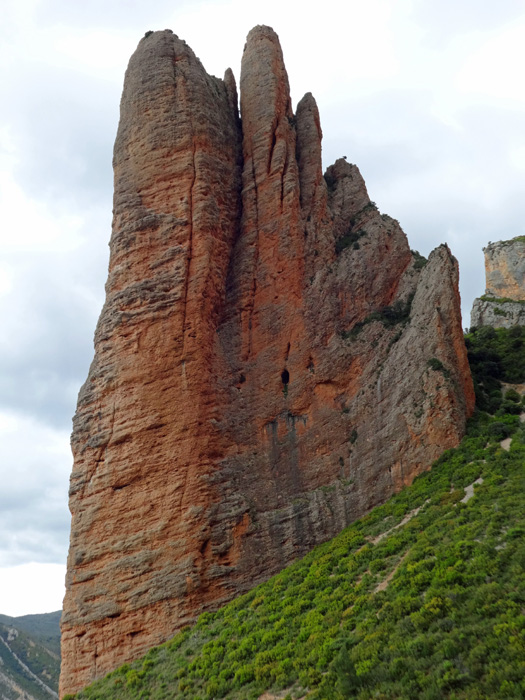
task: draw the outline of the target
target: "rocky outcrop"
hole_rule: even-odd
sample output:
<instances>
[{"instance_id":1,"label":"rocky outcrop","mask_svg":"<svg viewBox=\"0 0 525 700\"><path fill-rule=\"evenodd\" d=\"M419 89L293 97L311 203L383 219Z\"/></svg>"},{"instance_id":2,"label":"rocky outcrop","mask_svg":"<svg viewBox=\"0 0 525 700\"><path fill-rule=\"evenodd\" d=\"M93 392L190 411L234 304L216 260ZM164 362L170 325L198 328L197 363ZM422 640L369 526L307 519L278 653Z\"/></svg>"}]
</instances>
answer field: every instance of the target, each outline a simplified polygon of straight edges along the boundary
<instances>
[{"instance_id":1,"label":"rocky outcrop","mask_svg":"<svg viewBox=\"0 0 525 700\"><path fill-rule=\"evenodd\" d=\"M320 122L315 100L308 93L292 112L287 77L277 36L269 27L257 27L249 34L242 61L240 122L234 78L229 70L223 81L208 76L188 46L169 31L155 32L141 41L126 74L115 153L115 204L107 298L95 334L95 358L79 397L72 442L75 459L70 492L72 527L62 631L61 693L71 692L167 638L204 610L212 610L267 578L407 484L446 448L458 443L475 402L460 322L457 263L445 245L435 249L424 266L411 252L398 222L377 212L357 167L340 159L322 175Z\"/></svg>"},{"instance_id":2,"label":"rocky outcrop","mask_svg":"<svg viewBox=\"0 0 525 700\"><path fill-rule=\"evenodd\" d=\"M525 300L520 302L494 298L486 297L474 299L471 315L471 327L488 326L495 328L509 328L516 325L525 325Z\"/></svg>"},{"instance_id":3,"label":"rocky outcrop","mask_svg":"<svg viewBox=\"0 0 525 700\"><path fill-rule=\"evenodd\" d=\"M516 301L522 300L525 295L525 237L519 236L510 240L491 243L484 249L485 259L486 285L486 294L499 298L506 298Z\"/></svg>"},{"instance_id":4,"label":"rocky outcrop","mask_svg":"<svg viewBox=\"0 0 525 700\"><path fill-rule=\"evenodd\" d=\"M491 243L483 249L485 256L486 291L484 296L475 300L473 306L471 314L471 327L490 326L497 328L508 328L514 325L525 325L525 237L519 236L510 240Z\"/></svg>"}]
</instances>

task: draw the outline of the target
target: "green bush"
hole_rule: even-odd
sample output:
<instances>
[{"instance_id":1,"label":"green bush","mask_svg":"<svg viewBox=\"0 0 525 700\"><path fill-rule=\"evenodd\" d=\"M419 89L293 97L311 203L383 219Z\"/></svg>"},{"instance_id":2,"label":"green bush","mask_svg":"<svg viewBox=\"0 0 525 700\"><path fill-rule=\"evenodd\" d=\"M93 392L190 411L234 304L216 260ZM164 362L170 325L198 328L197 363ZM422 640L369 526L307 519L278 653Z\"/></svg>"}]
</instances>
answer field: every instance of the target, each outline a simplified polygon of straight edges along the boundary
<instances>
[{"instance_id":1,"label":"green bush","mask_svg":"<svg viewBox=\"0 0 525 700\"><path fill-rule=\"evenodd\" d=\"M411 308L413 300L413 295L410 295L406 301L397 300L393 305L382 308L370 314L361 321L355 324L351 330L342 333L343 339L351 338L355 339L365 326L372 322L377 321L381 323L387 328L391 328L398 324L405 324L409 321Z\"/></svg>"},{"instance_id":2,"label":"green bush","mask_svg":"<svg viewBox=\"0 0 525 700\"><path fill-rule=\"evenodd\" d=\"M341 252L345 249L351 246L355 247L359 247L359 239L366 235L366 231L364 229L360 229L356 231L352 231L351 229L342 236L336 240L335 247L335 251L338 256Z\"/></svg>"},{"instance_id":3,"label":"green bush","mask_svg":"<svg viewBox=\"0 0 525 700\"><path fill-rule=\"evenodd\" d=\"M514 389L510 389L505 392L504 399L507 401L511 401L517 403L521 402L521 398L522 398L519 393L515 390Z\"/></svg>"},{"instance_id":4,"label":"green bush","mask_svg":"<svg viewBox=\"0 0 525 700\"><path fill-rule=\"evenodd\" d=\"M433 357L428 360L428 366L432 369L436 371L443 371L446 369L445 368L442 362L438 359L434 357Z\"/></svg>"},{"instance_id":5,"label":"green bush","mask_svg":"<svg viewBox=\"0 0 525 700\"><path fill-rule=\"evenodd\" d=\"M521 404L518 404L512 401L503 400L501 403L496 415L500 415L509 414L518 415L522 412L522 408Z\"/></svg>"},{"instance_id":6,"label":"green bush","mask_svg":"<svg viewBox=\"0 0 525 700\"><path fill-rule=\"evenodd\" d=\"M488 428L488 435L495 439L500 440L504 439L510 436L513 431L511 427L507 424L499 422L493 422Z\"/></svg>"},{"instance_id":7,"label":"green bush","mask_svg":"<svg viewBox=\"0 0 525 700\"><path fill-rule=\"evenodd\" d=\"M429 261L416 250L411 250L411 252L414 258L414 268L417 269L422 269L427 263Z\"/></svg>"},{"instance_id":8,"label":"green bush","mask_svg":"<svg viewBox=\"0 0 525 700\"><path fill-rule=\"evenodd\" d=\"M493 414L501 407L501 382L516 383L525 382L525 353L522 346L523 331L521 327L517 326L509 329L495 329L491 327L484 327L471 330L465 337L470 367L473 377L476 396L476 404L480 410L488 411ZM516 392L511 389L511 396L515 396Z\"/></svg>"}]
</instances>

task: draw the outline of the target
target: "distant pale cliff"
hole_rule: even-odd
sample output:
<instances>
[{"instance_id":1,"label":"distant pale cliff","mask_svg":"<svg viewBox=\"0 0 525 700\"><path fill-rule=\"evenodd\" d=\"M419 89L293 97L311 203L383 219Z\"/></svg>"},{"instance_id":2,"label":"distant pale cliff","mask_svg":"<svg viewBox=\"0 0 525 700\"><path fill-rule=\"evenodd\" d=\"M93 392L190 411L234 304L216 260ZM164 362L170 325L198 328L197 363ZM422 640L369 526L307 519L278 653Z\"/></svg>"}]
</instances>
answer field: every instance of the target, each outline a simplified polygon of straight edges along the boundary
<instances>
[{"instance_id":1,"label":"distant pale cliff","mask_svg":"<svg viewBox=\"0 0 525 700\"><path fill-rule=\"evenodd\" d=\"M485 259L486 291L484 296L475 300L473 306L471 314L471 327L490 326L497 328L508 328L514 325L525 325L525 236L519 236L513 239L491 243L484 249Z\"/></svg>"},{"instance_id":2,"label":"distant pale cliff","mask_svg":"<svg viewBox=\"0 0 525 700\"><path fill-rule=\"evenodd\" d=\"M248 36L242 62L239 116L235 83L230 70L222 81L208 75L189 47L169 31L155 32L141 40L126 73L114 158L115 178L114 217L106 301L95 334L95 358L79 397L72 442L75 459L70 492L72 528L63 619L61 692L72 692L165 639L204 610L214 609L265 579L412 481L445 449L459 443L475 397L462 336L457 263L446 246L437 247L427 261L412 253L397 221L376 210L357 167L341 159L322 174L320 121L315 100L308 93L292 112L288 80L277 35L269 27L256 27Z\"/></svg>"}]
</instances>

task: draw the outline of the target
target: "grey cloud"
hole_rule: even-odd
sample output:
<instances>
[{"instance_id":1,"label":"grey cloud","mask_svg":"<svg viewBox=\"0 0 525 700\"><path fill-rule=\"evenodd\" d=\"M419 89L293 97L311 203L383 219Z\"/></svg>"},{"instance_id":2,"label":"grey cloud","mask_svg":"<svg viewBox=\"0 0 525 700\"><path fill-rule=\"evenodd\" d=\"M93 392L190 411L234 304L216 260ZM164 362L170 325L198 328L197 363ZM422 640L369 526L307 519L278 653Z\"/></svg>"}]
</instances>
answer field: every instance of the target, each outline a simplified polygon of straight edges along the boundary
<instances>
[{"instance_id":1,"label":"grey cloud","mask_svg":"<svg viewBox=\"0 0 525 700\"><path fill-rule=\"evenodd\" d=\"M30 194L39 198L51 198L70 201L72 207L85 206L104 199L110 209L112 185L111 153L118 120L119 90L112 84L84 75L80 78L73 70L40 67L32 65L21 66L15 81L23 81L25 90L15 90L13 85L7 87L10 98L1 120L10 121L15 142L23 144L22 156L16 172L18 179Z\"/></svg>"},{"instance_id":2,"label":"grey cloud","mask_svg":"<svg viewBox=\"0 0 525 700\"><path fill-rule=\"evenodd\" d=\"M2 259L14 272L14 288L8 298L0 298L5 341L0 344L0 406L36 416L45 423L69 429L79 387L85 379L93 353L92 337L103 298L103 286L106 274L111 215L112 177L111 154L118 118L119 89L110 83L84 75L80 76L72 70L25 62L21 64L17 74L3 80L9 96L0 119L10 125L15 144L19 145L19 161L15 176L23 191L37 201L44 202L52 217L79 216L85 221L81 233L86 240L78 249L62 252L2 252ZM23 211L20 213L20 229L24 227Z\"/></svg>"},{"instance_id":3,"label":"grey cloud","mask_svg":"<svg viewBox=\"0 0 525 700\"><path fill-rule=\"evenodd\" d=\"M67 444L67 433L43 428L36 421L24 419L11 413L9 418L15 425L9 429L3 428L0 444L0 477L2 484L0 499L0 566L9 566L30 561L56 563L62 562L67 548L70 518L67 508L67 476L72 461L68 450L63 447Z\"/></svg>"},{"instance_id":4,"label":"grey cloud","mask_svg":"<svg viewBox=\"0 0 525 700\"><path fill-rule=\"evenodd\" d=\"M498 0L498 2L481 2L477 0L419 0L414 9L414 17L420 26L427 31L426 41L438 45L446 43L459 34L480 30L492 30L518 17L523 11L523 3L519 0Z\"/></svg>"},{"instance_id":5,"label":"grey cloud","mask_svg":"<svg viewBox=\"0 0 525 700\"><path fill-rule=\"evenodd\" d=\"M3 545L0 549L0 566L14 566L28 562L45 563L63 563L68 547L69 525L69 519L66 512L60 529L51 528L41 512L37 511L32 523L28 523L26 517L26 510L21 510L21 518L8 520L0 515L0 527L2 531Z\"/></svg>"},{"instance_id":6,"label":"grey cloud","mask_svg":"<svg viewBox=\"0 0 525 700\"><path fill-rule=\"evenodd\" d=\"M32 326L24 339L13 338L9 350L0 352L0 360L3 370L0 380L0 406L37 416L43 423L70 428L77 393L84 380L93 354L92 337L94 326L93 314L75 300L65 295L62 299L44 295L33 309L25 310L25 321Z\"/></svg>"},{"instance_id":7,"label":"grey cloud","mask_svg":"<svg viewBox=\"0 0 525 700\"><path fill-rule=\"evenodd\" d=\"M87 374L88 368L93 356L93 334L103 299L103 288L107 267L107 242L109 234L108 220L94 217L90 223L100 223L101 231L77 250L68 254L47 253L25 254L22 264L17 256L4 256L12 265L15 272L14 288L9 297L0 300L3 318L4 342L0 343L0 406L38 417L42 423L64 428L69 431L78 391Z\"/></svg>"},{"instance_id":8,"label":"grey cloud","mask_svg":"<svg viewBox=\"0 0 525 700\"><path fill-rule=\"evenodd\" d=\"M114 1L109 3L105 0L90 0L90 2L69 2L65 3L61 0L45 0L39 4L38 13L38 19L43 25L63 22L63 23L85 27L98 27L111 28L117 30L130 27L144 26L144 31L151 29L163 29L167 27L157 25L162 22L167 14L182 10L185 6L194 5L190 0L156 0L152 3L139 0Z\"/></svg>"},{"instance_id":9,"label":"grey cloud","mask_svg":"<svg viewBox=\"0 0 525 700\"><path fill-rule=\"evenodd\" d=\"M344 154L360 167L366 180L381 185L396 181L400 177L419 178L422 172L429 170L454 153L454 147L451 142L452 129L430 114L431 94L417 90L391 90L357 100L350 98L340 101L336 110L332 106L322 118L325 137L323 141L324 160L327 164ZM370 196L375 199L373 191Z\"/></svg>"}]
</instances>

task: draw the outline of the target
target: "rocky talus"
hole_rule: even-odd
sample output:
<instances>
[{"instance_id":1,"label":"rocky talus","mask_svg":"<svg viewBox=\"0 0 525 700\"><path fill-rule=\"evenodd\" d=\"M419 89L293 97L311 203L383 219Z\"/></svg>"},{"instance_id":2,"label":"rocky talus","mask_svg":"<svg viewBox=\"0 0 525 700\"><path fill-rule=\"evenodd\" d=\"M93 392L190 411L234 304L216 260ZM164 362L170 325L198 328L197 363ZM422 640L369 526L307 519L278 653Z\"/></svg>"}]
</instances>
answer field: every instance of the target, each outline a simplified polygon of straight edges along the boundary
<instances>
[{"instance_id":1,"label":"rocky talus","mask_svg":"<svg viewBox=\"0 0 525 700\"><path fill-rule=\"evenodd\" d=\"M62 628L61 694L70 693L171 636L204 610L212 610L264 580L409 483L445 449L458 444L475 399L462 336L457 263L446 246L437 247L426 262L413 254L397 221L380 213L370 200L358 167L340 159L322 175L320 118L314 98L308 93L293 112L285 67L277 35L268 27L255 27L248 36L242 61L239 116L236 86L230 70L222 80L208 75L189 47L169 31L154 32L140 41L126 73L114 158L115 180L114 217L106 301L95 333L95 357L79 397L72 439L74 461L70 493L72 528Z\"/></svg>"},{"instance_id":2,"label":"rocky talus","mask_svg":"<svg viewBox=\"0 0 525 700\"><path fill-rule=\"evenodd\" d=\"M515 325L525 325L525 237L519 236L513 239L491 243L484 249L485 259L486 291L483 297L475 299L471 313L471 327L490 326L496 328L508 328Z\"/></svg>"}]
</instances>

